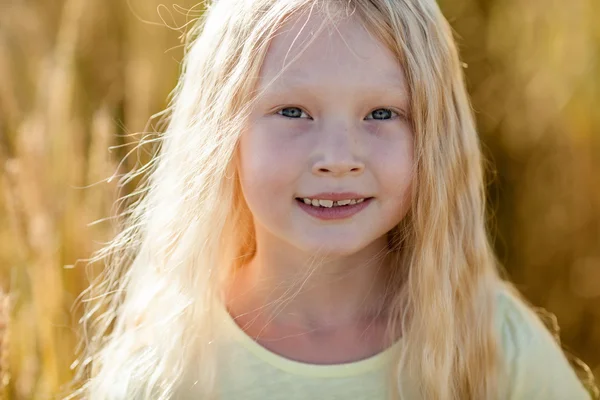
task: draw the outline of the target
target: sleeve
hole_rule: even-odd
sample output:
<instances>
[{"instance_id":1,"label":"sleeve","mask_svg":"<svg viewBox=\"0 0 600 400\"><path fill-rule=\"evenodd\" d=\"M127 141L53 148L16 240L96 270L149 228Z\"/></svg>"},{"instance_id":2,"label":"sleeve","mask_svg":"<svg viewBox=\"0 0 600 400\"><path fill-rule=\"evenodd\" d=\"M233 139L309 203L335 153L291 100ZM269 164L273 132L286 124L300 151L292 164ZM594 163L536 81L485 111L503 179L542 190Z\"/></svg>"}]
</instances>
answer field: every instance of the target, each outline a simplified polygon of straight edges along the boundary
<instances>
[{"instance_id":1,"label":"sleeve","mask_svg":"<svg viewBox=\"0 0 600 400\"><path fill-rule=\"evenodd\" d=\"M591 396L586 390L568 361L560 346L535 313L514 295L507 293L501 293L497 311L501 335L501 345L503 350L505 373L504 387L505 398L515 400L591 400Z\"/></svg>"}]
</instances>

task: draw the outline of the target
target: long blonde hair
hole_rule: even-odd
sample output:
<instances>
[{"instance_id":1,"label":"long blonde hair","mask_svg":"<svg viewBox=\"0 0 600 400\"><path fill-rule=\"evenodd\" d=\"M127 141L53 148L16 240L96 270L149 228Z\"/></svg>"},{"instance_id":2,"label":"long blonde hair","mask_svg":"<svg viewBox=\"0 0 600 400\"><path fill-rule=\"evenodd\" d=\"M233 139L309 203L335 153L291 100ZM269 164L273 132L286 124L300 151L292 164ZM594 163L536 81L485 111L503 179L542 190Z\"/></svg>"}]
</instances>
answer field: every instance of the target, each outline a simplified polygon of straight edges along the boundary
<instances>
[{"instance_id":1,"label":"long blonde hair","mask_svg":"<svg viewBox=\"0 0 600 400\"><path fill-rule=\"evenodd\" d=\"M405 373L419 378L419 397L430 399L496 398L500 363L493 323L495 297L500 282L494 256L486 232L482 157L463 78L462 68L449 25L433 0L219 0L212 3L185 38L187 42L182 73L168 109L168 124L152 163L143 171L147 176L128 212L122 231L92 260L106 264L102 277L89 288L83 325L85 333L78 377L85 383L77 393L91 399L171 399L182 377L194 364L201 373L196 378L205 398L218 398L216 374L218 327L213 316L223 283L242 258L254 251L252 219L241 193L235 163L236 145L254 99L256 80L271 38L294 13L311 8L334 8L358 15L366 27L395 54L407 77L411 94L410 112L415 135L416 172L411 210L393 237L393 246L406 266L395 271L390 302L389 337L403 336L403 345L396 364L393 393L399 393L399 377Z\"/></svg>"}]
</instances>

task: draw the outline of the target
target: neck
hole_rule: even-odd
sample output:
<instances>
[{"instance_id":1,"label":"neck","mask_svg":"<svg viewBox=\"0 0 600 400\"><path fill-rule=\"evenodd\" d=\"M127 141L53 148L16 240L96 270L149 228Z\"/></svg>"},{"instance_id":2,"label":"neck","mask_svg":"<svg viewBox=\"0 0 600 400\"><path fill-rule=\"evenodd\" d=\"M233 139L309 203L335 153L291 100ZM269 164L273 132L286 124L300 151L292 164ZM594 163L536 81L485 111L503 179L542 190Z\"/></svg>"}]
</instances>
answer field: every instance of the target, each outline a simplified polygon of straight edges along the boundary
<instances>
[{"instance_id":1,"label":"neck","mask_svg":"<svg viewBox=\"0 0 600 400\"><path fill-rule=\"evenodd\" d=\"M258 246L254 257L237 272L229 288L227 296L229 305L235 314L259 313L271 316L271 320L289 325L320 327L338 326L377 316L385 306L386 282L390 265L390 258L387 251L387 240L384 236L354 255L316 258L284 245L272 246Z\"/></svg>"}]
</instances>

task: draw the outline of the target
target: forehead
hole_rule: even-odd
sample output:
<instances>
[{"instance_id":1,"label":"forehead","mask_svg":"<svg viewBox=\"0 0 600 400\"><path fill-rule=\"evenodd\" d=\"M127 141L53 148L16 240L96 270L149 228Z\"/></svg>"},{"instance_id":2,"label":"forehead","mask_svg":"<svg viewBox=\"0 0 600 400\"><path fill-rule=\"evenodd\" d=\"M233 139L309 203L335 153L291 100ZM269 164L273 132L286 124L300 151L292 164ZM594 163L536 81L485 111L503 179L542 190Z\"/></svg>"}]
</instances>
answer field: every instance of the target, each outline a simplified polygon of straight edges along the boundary
<instances>
[{"instance_id":1,"label":"forehead","mask_svg":"<svg viewBox=\"0 0 600 400\"><path fill-rule=\"evenodd\" d=\"M281 27L272 40L260 71L260 86L264 86L272 81L277 86L310 81L325 84L333 80L344 81L348 84L365 82L393 87L405 88L405 76L397 57L378 39L368 31L358 16L340 17L333 20L320 12L310 12L306 11L292 17Z\"/></svg>"}]
</instances>

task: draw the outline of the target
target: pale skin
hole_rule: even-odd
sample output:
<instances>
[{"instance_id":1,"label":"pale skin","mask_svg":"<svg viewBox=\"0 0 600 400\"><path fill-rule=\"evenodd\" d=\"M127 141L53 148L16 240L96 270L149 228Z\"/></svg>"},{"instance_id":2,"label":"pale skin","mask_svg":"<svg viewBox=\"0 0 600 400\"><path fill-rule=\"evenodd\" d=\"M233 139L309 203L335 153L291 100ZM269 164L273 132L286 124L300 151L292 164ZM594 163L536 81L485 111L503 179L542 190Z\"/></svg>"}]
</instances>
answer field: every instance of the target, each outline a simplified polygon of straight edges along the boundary
<instances>
[{"instance_id":1,"label":"pale skin","mask_svg":"<svg viewBox=\"0 0 600 400\"><path fill-rule=\"evenodd\" d=\"M406 216L409 206L413 175L413 133L407 116L409 103L406 78L395 56L353 16L322 31L296 61L269 85L286 63L295 58L305 43L324 21L320 14L300 15L290 21L272 41L260 73L258 88L262 93L253 111L246 131L242 134L239 152L239 167L244 197L253 216L256 232L256 254L238 273L227 288L226 301L229 311L243 330L267 349L293 360L318 364L333 364L360 360L380 352L385 346L385 312L380 312L386 282L384 272L389 265L386 234ZM331 221L319 220L299 207L297 197L308 197L323 192L353 192L373 198L366 208L349 218ZM316 268L310 268L317 253L323 263Z\"/></svg>"}]
</instances>

